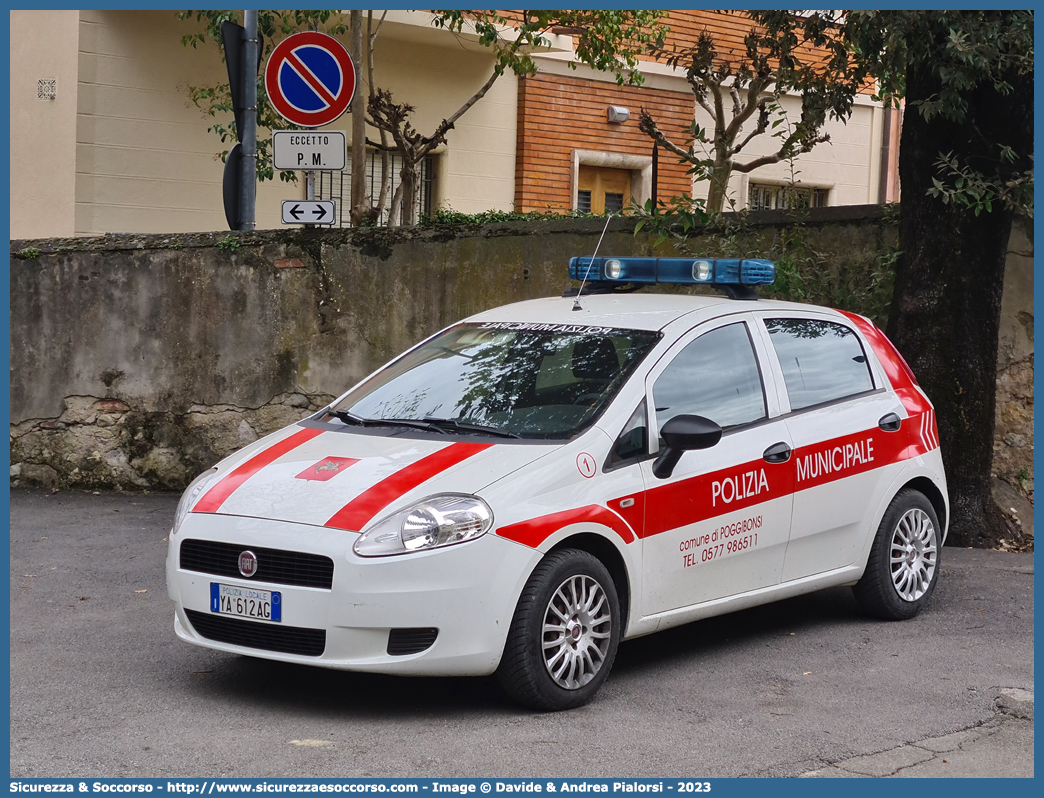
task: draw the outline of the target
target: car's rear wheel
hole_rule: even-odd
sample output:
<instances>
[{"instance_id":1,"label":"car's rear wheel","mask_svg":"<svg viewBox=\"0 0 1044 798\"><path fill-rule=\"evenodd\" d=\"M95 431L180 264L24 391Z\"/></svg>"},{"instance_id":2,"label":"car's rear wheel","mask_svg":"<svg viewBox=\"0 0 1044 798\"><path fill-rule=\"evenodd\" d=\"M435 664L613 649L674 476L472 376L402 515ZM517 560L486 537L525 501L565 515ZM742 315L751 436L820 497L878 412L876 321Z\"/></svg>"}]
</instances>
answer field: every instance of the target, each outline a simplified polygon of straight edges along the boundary
<instances>
[{"instance_id":1,"label":"car's rear wheel","mask_svg":"<svg viewBox=\"0 0 1044 798\"><path fill-rule=\"evenodd\" d=\"M619 601L613 581L603 564L591 554L580 550L567 549L551 553L540 562L528 581L518 602L497 676L508 695L523 705L542 710L562 710L580 706L590 701L607 677L616 654L621 630Z\"/></svg>"},{"instance_id":2,"label":"car's rear wheel","mask_svg":"<svg viewBox=\"0 0 1044 798\"><path fill-rule=\"evenodd\" d=\"M941 532L937 515L930 501L921 493L912 489L905 489L896 495L885 513L871 549L864 575L854 588L856 599L867 613L886 619L901 620L913 617L928 603L938 581Z\"/></svg>"}]
</instances>

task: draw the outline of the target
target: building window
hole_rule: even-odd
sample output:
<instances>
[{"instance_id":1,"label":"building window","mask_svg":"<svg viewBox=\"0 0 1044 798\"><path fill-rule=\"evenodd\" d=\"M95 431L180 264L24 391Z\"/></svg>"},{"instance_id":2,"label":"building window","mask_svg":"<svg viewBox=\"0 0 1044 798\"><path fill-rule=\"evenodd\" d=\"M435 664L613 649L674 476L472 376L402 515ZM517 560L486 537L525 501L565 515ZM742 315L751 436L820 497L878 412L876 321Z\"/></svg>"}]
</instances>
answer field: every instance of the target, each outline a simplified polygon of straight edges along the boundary
<instances>
[{"instance_id":1,"label":"building window","mask_svg":"<svg viewBox=\"0 0 1044 798\"><path fill-rule=\"evenodd\" d=\"M817 207L823 207L827 205L828 189L790 185L779 185L759 184L751 182L748 187L748 209L753 210L786 209Z\"/></svg>"},{"instance_id":2,"label":"building window","mask_svg":"<svg viewBox=\"0 0 1044 798\"><path fill-rule=\"evenodd\" d=\"M586 165L579 165L578 176L577 209L599 214L610 212L619 213L629 204L631 197L631 171L627 169L611 168ZM586 195L586 200L581 200L581 195ZM583 208L584 202L589 207Z\"/></svg>"},{"instance_id":3,"label":"building window","mask_svg":"<svg viewBox=\"0 0 1044 798\"><path fill-rule=\"evenodd\" d=\"M602 192L592 189L579 189L577 193L577 211L600 214L604 212L613 213L621 213L625 206L625 196L630 197L624 193L614 192ZM601 199L600 208L593 209L593 196Z\"/></svg>"},{"instance_id":4,"label":"building window","mask_svg":"<svg viewBox=\"0 0 1044 798\"><path fill-rule=\"evenodd\" d=\"M338 218L335 227L350 227L351 186L352 178L350 158L343 172L318 172L316 182L317 198L321 200L335 200ZM430 214L432 210L434 187L434 156L428 156L419 165L419 188L415 211L417 216ZM365 172L366 192L372 208L378 199L383 179L382 158L380 152L368 152ZM391 184L385 207L376 223L382 226L387 225L390 213L388 208L395 191L401 182L402 157L396 153L389 153L389 167L391 174Z\"/></svg>"}]
</instances>

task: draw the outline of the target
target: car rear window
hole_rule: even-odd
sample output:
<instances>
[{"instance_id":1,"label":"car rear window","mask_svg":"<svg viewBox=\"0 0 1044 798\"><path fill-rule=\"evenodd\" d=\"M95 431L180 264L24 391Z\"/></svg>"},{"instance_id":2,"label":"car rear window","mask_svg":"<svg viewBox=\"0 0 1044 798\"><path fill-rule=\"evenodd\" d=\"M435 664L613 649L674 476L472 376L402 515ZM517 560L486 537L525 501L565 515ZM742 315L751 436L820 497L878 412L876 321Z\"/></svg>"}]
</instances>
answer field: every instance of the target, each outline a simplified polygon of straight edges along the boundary
<instances>
[{"instance_id":1,"label":"car rear window","mask_svg":"<svg viewBox=\"0 0 1044 798\"><path fill-rule=\"evenodd\" d=\"M866 356L858 336L847 326L818 319L776 318L765 322L783 373L792 411L840 399L874 389Z\"/></svg>"}]
</instances>

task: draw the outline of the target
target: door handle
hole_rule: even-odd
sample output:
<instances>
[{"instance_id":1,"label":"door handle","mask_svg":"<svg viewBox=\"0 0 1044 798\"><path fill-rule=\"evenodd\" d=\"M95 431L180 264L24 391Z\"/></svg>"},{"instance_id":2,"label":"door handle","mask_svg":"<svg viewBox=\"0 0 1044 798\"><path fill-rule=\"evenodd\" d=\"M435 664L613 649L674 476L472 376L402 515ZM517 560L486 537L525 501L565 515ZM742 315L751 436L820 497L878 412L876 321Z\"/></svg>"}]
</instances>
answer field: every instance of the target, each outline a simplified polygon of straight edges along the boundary
<instances>
[{"instance_id":1,"label":"door handle","mask_svg":"<svg viewBox=\"0 0 1044 798\"><path fill-rule=\"evenodd\" d=\"M887 432L894 432L899 430L901 426L902 420L896 413L889 413L882 417L878 423L879 428Z\"/></svg>"},{"instance_id":2,"label":"door handle","mask_svg":"<svg viewBox=\"0 0 1044 798\"><path fill-rule=\"evenodd\" d=\"M773 464L781 464L790 460L792 449L786 442L779 442L767 448L764 452L763 456L766 461Z\"/></svg>"}]
</instances>

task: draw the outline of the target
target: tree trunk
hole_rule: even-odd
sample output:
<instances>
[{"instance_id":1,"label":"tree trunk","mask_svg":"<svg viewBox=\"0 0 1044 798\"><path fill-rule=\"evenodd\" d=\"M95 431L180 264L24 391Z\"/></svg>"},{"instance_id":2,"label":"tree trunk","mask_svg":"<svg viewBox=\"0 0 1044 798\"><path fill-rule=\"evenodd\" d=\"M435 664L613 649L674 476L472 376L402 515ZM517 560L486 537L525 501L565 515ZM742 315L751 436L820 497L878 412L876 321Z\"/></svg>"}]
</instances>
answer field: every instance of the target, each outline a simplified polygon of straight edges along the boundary
<instances>
[{"instance_id":1,"label":"tree trunk","mask_svg":"<svg viewBox=\"0 0 1044 798\"><path fill-rule=\"evenodd\" d=\"M415 213L415 209L418 190L419 176L416 162L412 161L404 153L402 169L400 173L402 193L401 204L402 208L401 217L401 225L406 226L416 225L417 221Z\"/></svg>"},{"instance_id":2,"label":"tree trunk","mask_svg":"<svg viewBox=\"0 0 1044 798\"><path fill-rule=\"evenodd\" d=\"M710 212L722 213L727 197L728 185L732 170L732 160L718 156L715 160L709 186L706 210Z\"/></svg>"},{"instance_id":3,"label":"tree trunk","mask_svg":"<svg viewBox=\"0 0 1044 798\"><path fill-rule=\"evenodd\" d=\"M362 11L354 10L350 12L351 55L355 65L357 84L351 105L352 125L352 167L350 219L353 227L359 226L369 213L370 209L366 188L365 110L369 94L368 88L364 86L363 54L363 28Z\"/></svg>"},{"instance_id":4,"label":"tree trunk","mask_svg":"<svg viewBox=\"0 0 1044 798\"><path fill-rule=\"evenodd\" d=\"M391 155L388 149L388 134L386 130L380 128L382 177L378 198L373 205L373 218L378 221L387 206L391 189L392 177L390 165L391 161ZM367 64L367 84L368 96L371 101L377 95L373 80L374 66L374 46L377 34L373 29L373 11L368 9L367 14L366 48ZM378 25L378 33L387 14L385 10Z\"/></svg>"},{"instance_id":5,"label":"tree trunk","mask_svg":"<svg viewBox=\"0 0 1044 798\"><path fill-rule=\"evenodd\" d=\"M987 545L1002 534L1003 522L991 494L999 322L1006 253L1013 214L995 203L992 211L975 216L972 211L953 208L926 194L936 174L935 162L941 153L953 152L962 162L981 165L990 145L1008 144L1021 154L1032 153L1033 80L1008 76L1016 90L1009 96L1000 96L989 82L968 94L968 119L961 125L938 115L926 122L915 106L905 113L900 152L902 258L898 262L888 334L909 362L936 410L951 505L949 544L961 546ZM941 82L933 70L910 64L907 71L907 103L929 98L940 90Z\"/></svg>"},{"instance_id":6,"label":"tree trunk","mask_svg":"<svg viewBox=\"0 0 1044 798\"><path fill-rule=\"evenodd\" d=\"M401 214L402 184L400 181L394 192L389 208L389 217L388 226L399 226L401 222Z\"/></svg>"}]
</instances>

